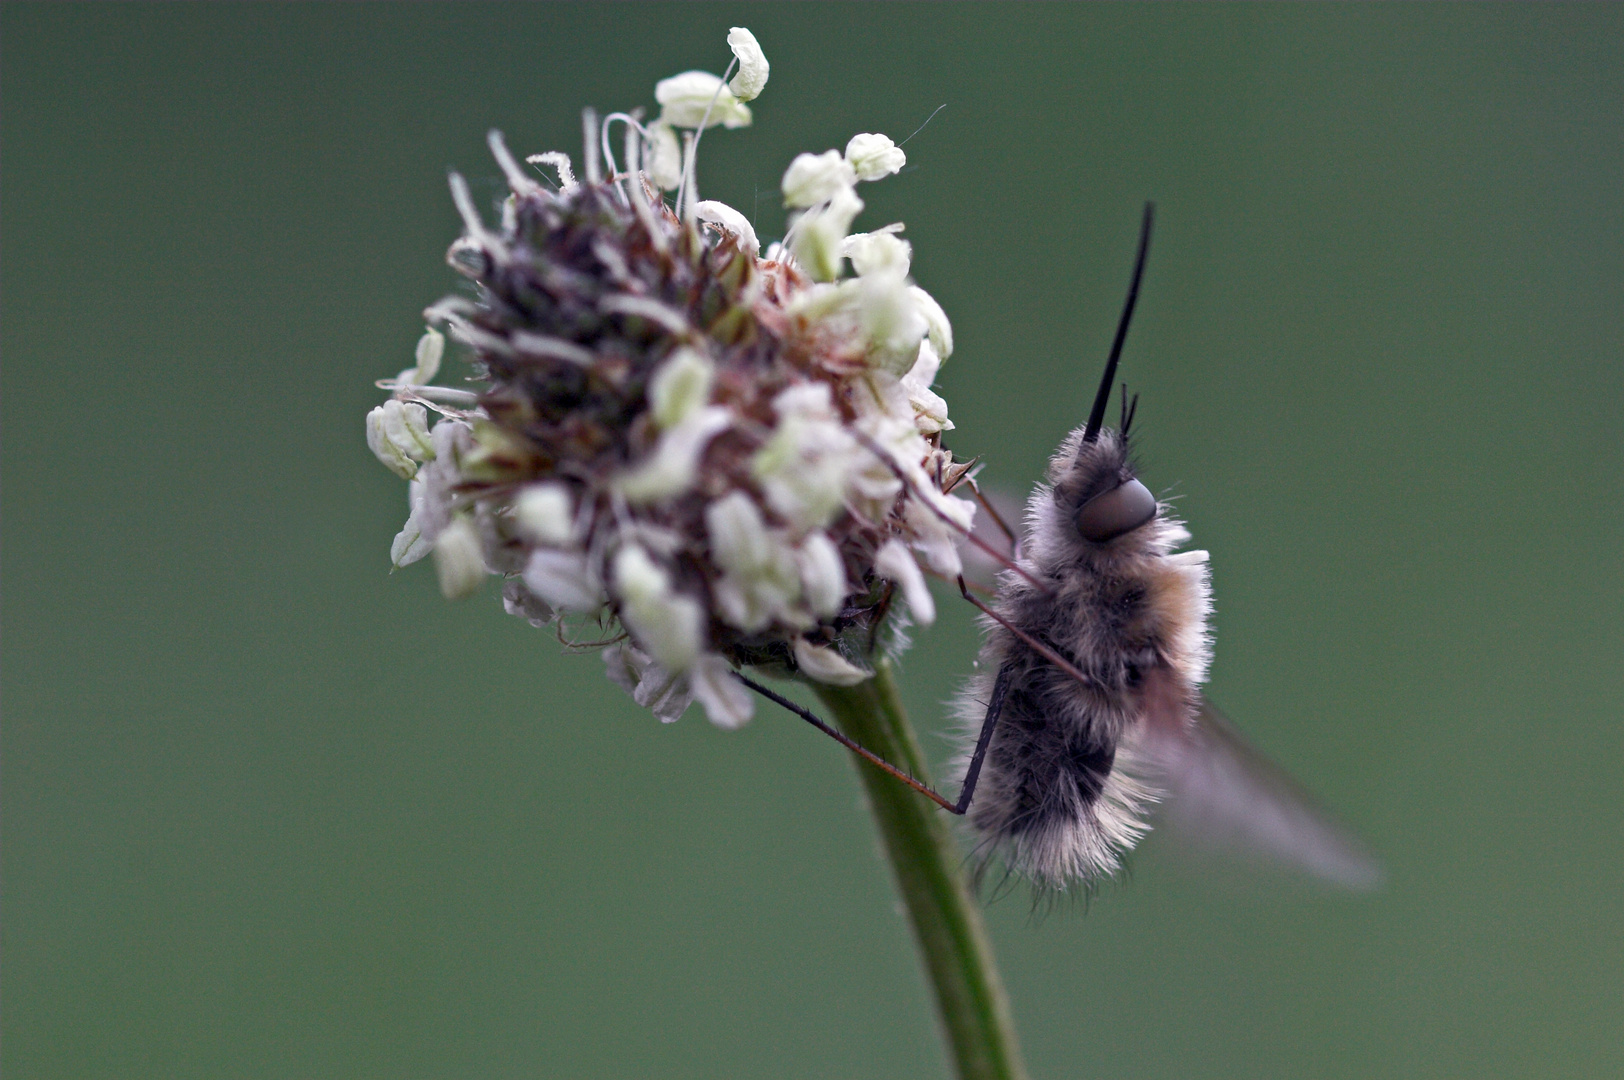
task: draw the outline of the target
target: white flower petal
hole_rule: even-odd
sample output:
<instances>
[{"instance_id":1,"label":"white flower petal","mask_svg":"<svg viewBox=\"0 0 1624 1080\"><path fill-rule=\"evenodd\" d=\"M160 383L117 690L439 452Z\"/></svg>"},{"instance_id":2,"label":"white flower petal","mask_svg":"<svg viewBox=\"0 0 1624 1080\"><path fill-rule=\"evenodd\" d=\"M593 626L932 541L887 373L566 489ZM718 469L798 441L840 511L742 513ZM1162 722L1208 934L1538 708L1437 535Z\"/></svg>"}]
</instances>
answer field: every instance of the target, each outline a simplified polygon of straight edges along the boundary
<instances>
[{"instance_id":1,"label":"white flower petal","mask_svg":"<svg viewBox=\"0 0 1624 1080\"><path fill-rule=\"evenodd\" d=\"M945 430L951 430L954 426L947 416L947 402L931 389L940 365L940 360L931 342L928 339L920 344L917 359L913 367L901 381L901 386L914 412L916 425L921 433L929 434Z\"/></svg>"},{"instance_id":2,"label":"white flower petal","mask_svg":"<svg viewBox=\"0 0 1624 1080\"><path fill-rule=\"evenodd\" d=\"M564 483L544 482L527 486L520 491L514 502L517 529L521 537L534 542L558 546L570 543L574 538L574 519L571 495Z\"/></svg>"},{"instance_id":3,"label":"white flower petal","mask_svg":"<svg viewBox=\"0 0 1624 1080\"><path fill-rule=\"evenodd\" d=\"M870 274L859 279L856 293L859 319L869 343L869 360L876 368L900 377L916 364L920 343L927 337L928 325L903 276L890 272Z\"/></svg>"},{"instance_id":4,"label":"white flower petal","mask_svg":"<svg viewBox=\"0 0 1624 1080\"><path fill-rule=\"evenodd\" d=\"M923 574L913 556L901 541L893 539L886 542L876 553L874 565L876 574L897 584L909 606L915 620L922 625L929 625L934 622L936 611L933 599Z\"/></svg>"},{"instance_id":5,"label":"white flower petal","mask_svg":"<svg viewBox=\"0 0 1624 1080\"><path fill-rule=\"evenodd\" d=\"M470 595L478 590L487 573L479 531L472 521L464 516L453 520L437 537L433 550L441 592L448 599L459 599Z\"/></svg>"},{"instance_id":6,"label":"white flower petal","mask_svg":"<svg viewBox=\"0 0 1624 1080\"><path fill-rule=\"evenodd\" d=\"M793 552L783 531L768 529L753 499L737 490L707 507L705 515L712 559L725 572L714 588L717 609L728 623L750 634L763 629L776 619L787 622L799 622L792 609L800 594L800 578Z\"/></svg>"},{"instance_id":7,"label":"white flower petal","mask_svg":"<svg viewBox=\"0 0 1624 1080\"><path fill-rule=\"evenodd\" d=\"M366 419L366 433L368 445L379 461L401 478L410 480L416 473L419 467L391 438L386 427L386 406L399 404L391 401L368 412Z\"/></svg>"},{"instance_id":8,"label":"white flower petal","mask_svg":"<svg viewBox=\"0 0 1624 1080\"><path fill-rule=\"evenodd\" d=\"M427 328L417 344L415 352L416 365L409 380L412 384L421 385L431 382L439 370L444 352L445 338L440 332L431 328Z\"/></svg>"},{"instance_id":9,"label":"white flower petal","mask_svg":"<svg viewBox=\"0 0 1624 1080\"><path fill-rule=\"evenodd\" d=\"M523 580L529 590L554 608L566 611L593 612L602 607L605 599L601 583L586 556L580 553L541 548L532 551L523 571Z\"/></svg>"},{"instance_id":10,"label":"white flower petal","mask_svg":"<svg viewBox=\"0 0 1624 1080\"><path fill-rule=\"evenodd\" d=\"M756 234L748 219L739 211L721 202L712 200L704 200L695 204L695 214L699 220L715 223L736 236L741 249L752 256L757 255L760 249Z\"/></svg>"},{"instance_id":11,"label":"white flower petal","mask_svg":"<svg viewBox=\"0 0 1624 1080\"><path fill-rule=\"evenodd\" d=\"M847 237L842 245L842 255L851 260L856 275L862 276L877 272L888 272L900 276L906 276L910 268L911 256L911 244L890 232L874 232L853 234Z\"/></svg>"},{"instance_id":12,"label":"white flower petal","mask_svg":"<svg viewBox=\"0 0 1624 1080\"><path fill-rule=\"evenodd\" d=\"M734 730L742 726L753 716L754 700L750 692L732 673L732 668L719 656L707 653L695 663L690 675L694 696L700 701L712 723L727 730Z\"/></svg>"},{"instance_id":13,"label":"white flower petal","mask_svg":"<svg viewBox=\"0 0 1624 1080\"><path fill-rule=\"evenodd\" d=\"M684 346L675 350L650 379L648 395L652 414L656 424L663 429L674 428L708 404L714 375L714 363L690 347Z\"/></svg>"},{"instance_id":14,"label":"white flower petal","mask_svg":"<svg viewBox=\"0 0 1624 1080\"><path fill-rule=\"evenodd\" d=\"M703 409L663 434L649 458L614 480L615 488L632 504L643 504L674 497L688 491L697 479L699 462L710 440L731 424L731 412L721 405Z\"/></svg>"},{"instance_id":15,"label":"white flower petal","mask_svg":"<svg viewBox=\"0 0 1624 1080\"><path fill-rule=\"evenodd\" d=\"M940 359L944 360L950 357L953 351L953 338L951 325L941 306L924 290L916 285L910 285L909 290L928 326L928 336Z\"/></svg>"},{"instance_id":16,"label":"white flower petal","mask_svg":"<svg viewBox=\"0 0 1624 1080\"><path fill-rule=\"evenodd\" d=\"M796 554L805 598L813 613L824 618L832 618L842 610L849 586L840 552L831 539L823 532L818 531L806 536Z\"/></svg>"},{"instance_id":17,"label":"white flower petal","mask_svg":"<svg viewBox=\"0 0 1624 1080\"><path fill-rule=\"evenodd\" d=\"M851 189L856 180L856 175L850 164L843 159L838 151L830 150L821 154L801 153L794 159L782 178L781 187L786 207L807 208L832 199L839 191Z\"/></svg>"},{"instance_id":18,"label":"white flower petal","mask_svg":"<svg viewBox=\"0 0 1624 1080\"><path fill-rule=\"evenodd\" d=\"M827 204L805 214L793 226L788 245L790 252L802 268L816 281L832 281L841 274L841 249L853 221L864 205L850 187L838 189Z\"/></svg>"},{"instance_id":19,"label":"white flower petal","mask_svg":"<svg viewBox=\"0 0 1624 1080\"><path fill-rule=\"evenodd\" d=\"M670 124L663 121L658 121L648 126L649 147L645 165L649 178L662 190L674 190L680 186L682 175L682 152L676 133Z\"/></svg>"},{"instance_id":20,"label":"white flower petal","mask_svg":"<svg viewBox=\"0 0 1624 1080\"><path fill-rule=\"evenodd\" d=\"M426 535L423 521L425 500L424 483L420 478L409 482L408 495L410 511L404 526L392 542L390 556L393 567L397 569L418 561L432 550L432 540Z\"/></svg>"},{"instance_id":21,"label":"white flower petal","mask_svg":"<svg viewBox=\"0 0 1624 1080\"><path fill-rule=\"evenodd\" d=\"M731 129L750 125L752 119L751 112L716 75L696 69L660 81L656 86L655 97L662 107L661 121L676 127L698 128L703 121L707 128L720 124Z\"/></svg>"},{"instance_id":22,"label":"white flower petal","mask_svg":"<svg viewBox=\"0 0 1624 1080\"><path fill-rule=\"evenodd\" d=\"M817 381L789 387L774 398L774 407L781 419L772 437L751 460L751 469L770 506L798 530L823 528L842 511L853 468L861 449L833 411L829 386Z\"/></svg>"},{"instance_id":23,"label":"white flower petal","mask_svg":"<svg viewBox=\"0 0 1624 1080\"><path fill-rule=\"evenodd\" d=\"M654 660L670 671L684 674L699 655L704 625L702 609L696 599L673 592L668 572L652 561L642 547L628 543L616 553L614 564L615 587L621 601L621 617L640 647Z\"/></svg>"},{"instance_id":24,"label":"white flower petal","mask_svg":"<svg viewBox=\"0 0 1624 1080\"><path fill-rule=\"evenodd\" d=\"M797 638L792 646L798 671L817 682L838 686L853 686L873 676L873 672L852 664L833 649L814 645L803 638Z\"/></svg>"},{"instance_id":25,"label":"white flower petal","mask_svg":"<svg viewBox=\"0 0 1624 1080\"><path fill-rule=\"evenodd\" d=\"M847 144L844 156L854 169L857 179L865 181L873 181L898 172L906 163L905 153L888 137L882 134L865 133L854 136Z\"/></svg>"},{"instance_id":26,"label":"white flower petal","mask_svg":"<svg viewBox=\"0 0 1624 1080\"><path fill-rule=\"evenodd\" d=\"M732 27L726 39L738 61L739 67L737 72L729 82L729 88L739 101L749 101L758 97L768 80L770 66L757 40L749 29L741 27Z\"/></svg>"}]
</instances>

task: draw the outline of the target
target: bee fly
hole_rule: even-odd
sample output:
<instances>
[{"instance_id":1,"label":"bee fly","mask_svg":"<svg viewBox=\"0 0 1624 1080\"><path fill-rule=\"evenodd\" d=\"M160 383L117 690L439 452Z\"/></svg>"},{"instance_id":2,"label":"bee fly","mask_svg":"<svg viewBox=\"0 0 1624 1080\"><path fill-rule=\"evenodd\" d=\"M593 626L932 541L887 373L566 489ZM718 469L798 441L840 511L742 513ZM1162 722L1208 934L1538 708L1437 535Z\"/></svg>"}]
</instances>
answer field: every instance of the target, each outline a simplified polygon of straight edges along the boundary
<instances>
[{"instance_id":1,"label":"bee fly","mask_svg":"<svg viewBox=\"0 0 1624 1080\"><path fill-rule=\"evenodd\" d=\"M984 497L982 503L1007 536L1007 557L977 535L968 538L1003 564L993 600L984 604L960 578L960 593L983 612L987 631L976 673L965 686L954 709L967 730L955 770L962 783L959 798L948 800L848 739L809 712L753 683L749 685L808 720L862 756L969 822L981 839L982 866L993 855L1043 889L1110 875L1148 827L1145 817L1154 804L1166 801L1165 820L1201 847L1232 847L1284 861L1333 882L1356 887L1374 885L1379 871L1357 843L1315 809L1307 794L1248 745L1200 693L1210 659L1210 596L1206 551L1176 551L1191 535L1137 477L1128 439L1138 399L1124 396L1117 429L1103 426L1119 360L1140 289L1153 221L1153 205L1146 204L1130 287L1088 421L1065 438L1026 506L1024 540L1015 536Z\"/></svg>"}]
</instances>

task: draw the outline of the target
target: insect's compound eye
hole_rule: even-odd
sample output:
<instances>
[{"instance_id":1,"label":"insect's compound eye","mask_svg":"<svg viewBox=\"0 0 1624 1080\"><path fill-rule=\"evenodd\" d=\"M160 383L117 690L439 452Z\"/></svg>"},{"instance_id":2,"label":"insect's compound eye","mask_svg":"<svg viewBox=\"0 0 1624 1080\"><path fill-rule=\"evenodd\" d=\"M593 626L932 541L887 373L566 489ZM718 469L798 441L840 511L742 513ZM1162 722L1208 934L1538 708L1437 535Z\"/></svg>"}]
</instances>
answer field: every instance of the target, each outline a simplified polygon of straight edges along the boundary
<instances>
[{"instance_id":1,"label":"insect's compound eye","mask_svg":"<svg viewBox=\"0 0 1624 1080\"><path fill-rule=\"evenodd\" d=\"M1156 499L1138 479L1132 479L1115 488L1097 495L1087 501L1076 514L1075 523L1079 532L1085 539L1097 543L1104 543L1123 535L1149 522L1156 514Z\"/></svg>"}]
</instances>

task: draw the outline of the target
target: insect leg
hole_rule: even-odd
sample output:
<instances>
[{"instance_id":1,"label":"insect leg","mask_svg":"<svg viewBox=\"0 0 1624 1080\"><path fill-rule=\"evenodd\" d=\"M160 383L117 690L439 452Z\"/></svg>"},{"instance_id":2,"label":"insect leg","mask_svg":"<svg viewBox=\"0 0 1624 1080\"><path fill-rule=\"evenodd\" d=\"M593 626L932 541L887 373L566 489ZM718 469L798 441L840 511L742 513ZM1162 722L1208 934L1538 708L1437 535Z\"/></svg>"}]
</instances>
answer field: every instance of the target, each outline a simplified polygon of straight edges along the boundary
<instances>
[{"instance_id":1,"label":"insect leg","mask_svg":"<svg viewBox=\"0 0 1624 1080\"><path fill-rule=\"evenodd\" d=\"M1019 537L999 513L992 503L983 493L974 479L966 477L966 482L974 494L978 502L1009 541L1011 550L1011 559L1018 562L1022 553L1022 545Z\"/></svg>"},{"instance_id":2,"label":"insect leg","mask_svg":"<svg viewBox=\"0 0 1624 1080\"><path fill-rule=\"evenodd\" d=\"M961 796L958 804L949 801L929 787L854 741L808 710L741 674L734 671L734 676L748 688L797 715L857 755L954 814L963 815L969 803L968 793L973 791L973 779ZM992 715L984 732L973 767L978 773L981 754L990 733L991 722L997 719Z\"/></svg>"},{"instance_id":3,"label":"insect leg","mask_svg":"<svg viewBox=\"0 0 1624 1080\"><path fill-rule=\"evenodd\" d=\"M974 596L961 575L958 580L962 597L971 603L1040 655L1083 685L1093 686L1096 682L1081 671L1057 651L1028 634Z\"/></svg>"},{"instance_id":4,"label":"insect leg","mask_svg":"<svg viewBox=\"0 0 1624 1080\"><path fill-rule=\"evenodd\" d=\"M949 809L954 813L961 816L967 812L976 786L990 740L999 718L1008 689L1009 668L1007 664L999 670L984 722L965 774L957 804Z\"/></svg>"}]
</instances>

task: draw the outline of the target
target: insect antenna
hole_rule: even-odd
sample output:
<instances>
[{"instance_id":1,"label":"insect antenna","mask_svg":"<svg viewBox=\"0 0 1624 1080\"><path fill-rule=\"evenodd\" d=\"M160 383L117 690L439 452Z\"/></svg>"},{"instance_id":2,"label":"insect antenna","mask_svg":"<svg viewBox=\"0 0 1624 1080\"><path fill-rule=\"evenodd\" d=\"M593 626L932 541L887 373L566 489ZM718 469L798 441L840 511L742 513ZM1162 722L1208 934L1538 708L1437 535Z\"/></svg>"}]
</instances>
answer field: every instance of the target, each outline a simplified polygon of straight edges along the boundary
<instances>
[{"instance_id":1,"label":"insect antenna","mask_svg":"<svg viewBox=\"0 0 1624 1080\"><path fill-rule=\"evenodd\" d=\"M1124 440L1128 436L1132 423L1136 414L1139 395L1136 391L1130 398L1124 382L1121 393L1121 407L1119 431Z\"/></svg>"},{"instance_id":2,"label":"insect antenna","mask_svg":"<svg viewBox=\"0 0 1624 1080\"><path fill-rule=\"evenodd\" d=\"M1125 305L1119 321L1104 373L1089 418L1083 439L1084 445L1096 441L1102 427L1118 364L1129 325L1136 305L1148 251L1154 217L1154 203L1148 202L1144 206L1137 256Z\"/></svg>"}]
</instances>

